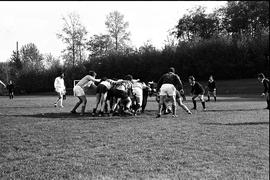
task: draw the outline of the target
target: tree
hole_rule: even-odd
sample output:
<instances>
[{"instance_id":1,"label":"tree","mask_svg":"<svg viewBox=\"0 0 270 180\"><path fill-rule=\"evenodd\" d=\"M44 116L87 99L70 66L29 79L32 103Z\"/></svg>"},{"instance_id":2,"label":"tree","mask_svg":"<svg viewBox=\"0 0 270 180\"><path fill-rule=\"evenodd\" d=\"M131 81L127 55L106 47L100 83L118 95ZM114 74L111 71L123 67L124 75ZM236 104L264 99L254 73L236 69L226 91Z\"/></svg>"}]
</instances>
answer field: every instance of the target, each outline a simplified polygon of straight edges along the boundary
<instances>
[{"instance_id":1,"label":"tree","mask_svg":"<svg viewBox=\"0 0 270 180\"><path fill-rule=\"evenodd\" d=\"M32 70L39 71L44 69L43 61L43 57L41 53L39 51L37 47L34 43L31 43L24 45L20 50L21 59L23 71L29 72L27 71Z\"/></svg>"},{"instance_id":2,"label":"tree","mask_svg":"<svg viewBox=\"0 0 270 180\"><path fill-rule=\"evenodd\" d=\"M189 41L199 39L197 38L205 39L209 39L219 31L219 20L217 16L216 18L216 14L206 14L205 11L205 7L199 6L194 9L190 10L189 13L184 15L183 18L179 19L178 23L176 27L176 31L173 33L177 36L176 37L185 41Z\"/></svg>"},{"instance_id":3,"label":"tree","mask_svg":"<svg viewBox=\"0 0 270 180\"><path fill-rule=\"evenodd\" d=\"M64 22L62 33L57 33L57 37L63 41L67 46L65 50L62 52L66 53L64 55L65 60L68 61L68 64L72 64L74 66L78 61L82 61L84 53L84 51L86 47L86 38L87 32L85 26L82 25L80 21L80 17L78 14L74 13L70 13L66 16L68 17L63 17L62 19Z\"/></svg>"},{"instance_id":4,"label":"tree","mask_svg":"<svg viewBox=\"0 0 270 180\"><path fill-rule=\"evenodd\" d=\"M9 64L10 66L18 71L22 69L22 63L18 52L13 51L13 52L10 59Z\"/></svg>"},{"instance_id":5,"label":"tree","mask_svg":"<svg viewBox=\"0 0 270 180\"><path fill-rule=\"evenodd\" d=\"M235 38L244 37L249 37L253 38L261 36L262 32L266 30L269 34L269 2L265 1L230 1L227 3L227 7L220 9L220 11L223 15L223 23L228 33L231 33Z\"/></svg>"},{"instance_id":6,"label":"tree","mask_svg":"<svg viewBox=\"0 0 270 180\"><path fill-rule=\"evenodd\" d=\"M46 69L50 69L58 67L61 67L60 60L56 58L50 53L49 54L45 54L44 57L43 62L45 70Z\"/></svg>"},{"instance_id":7,"label":"tree","mask_svg":"<svg viewBox=\"0 0 270 180\"><path fill-rule=\"evenodd\" d=\"M127 29L129 25L129 23L124 21L124 15L120 14L120 12L116 11L114 11L108 14L106 18L107 18L105 24L108 30L108 32L113 41L114 44L114 48L116 52L123 50L127 47L127 41L129 41L130 32L127 32Z\"/></svg>"},{"instance_id":8,"label":"tree","mask_svg":"<svg viewBox=\"0 0 270 180\"><path fill-rule=\"evenodd\" d=\"M90 57L102 57L107 55L112 51L113 47L112 41L109 35L99 34L101 35L93 35L87 43L87 50L91 51L90 52Z\"/></svg>"}]
</instances>

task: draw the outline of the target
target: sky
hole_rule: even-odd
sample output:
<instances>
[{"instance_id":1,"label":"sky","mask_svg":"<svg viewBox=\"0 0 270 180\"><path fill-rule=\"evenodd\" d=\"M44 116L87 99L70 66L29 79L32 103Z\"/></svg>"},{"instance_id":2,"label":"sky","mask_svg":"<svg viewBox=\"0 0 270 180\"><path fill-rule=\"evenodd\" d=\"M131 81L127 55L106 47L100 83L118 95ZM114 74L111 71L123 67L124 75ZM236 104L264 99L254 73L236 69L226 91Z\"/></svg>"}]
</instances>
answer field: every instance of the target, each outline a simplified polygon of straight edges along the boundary
<instances>
[{"instance_id":1,"label":"sky","mask_svg":"<svg viewBox=\"0 0 270 180\"><path fill-rule=\"evenodd\" d=\"M116 10L124 15L124 21L130 22L127 30L131 33L130 39L133 47L141 47L145 42L149 41L158 49L162 48L169 34L169 30L172 29L183 15L188 13L188 10L200 5L206 7L206 13L210 13L216 8L226 5L226 1L0 1L0 62L4 62L8 61L12 54L16 49L16 43L18 40L19 49L24 45L30 43L34 43L42 54L47 54L51 53L54 57L60 58L61 52L66 46L61 40L57 38L56 34L61 32L63 25L62 17L66 17L68 13L74 12L79 14L81 22L86 28L88 32L87 38L88 40L93 34L107 33L105 24L106 16L111 12Z\"/></svg>"}]
</instances>

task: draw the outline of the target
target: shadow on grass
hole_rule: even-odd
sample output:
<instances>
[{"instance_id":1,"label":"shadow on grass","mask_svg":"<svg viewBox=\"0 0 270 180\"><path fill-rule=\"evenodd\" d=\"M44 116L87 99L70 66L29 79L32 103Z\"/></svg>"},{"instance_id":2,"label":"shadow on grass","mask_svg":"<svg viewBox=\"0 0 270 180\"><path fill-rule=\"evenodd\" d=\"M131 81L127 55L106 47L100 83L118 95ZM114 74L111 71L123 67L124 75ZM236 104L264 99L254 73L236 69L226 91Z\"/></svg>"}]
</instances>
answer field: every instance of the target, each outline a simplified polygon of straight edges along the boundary
<instances>
[{"instance_id":1,"label":"shadow on grass","mask_svg":"<svg viewBox=\"0 0 270 180\"><path fill-rule=\"evenodd\" d=\"M27 108L31 109L35 108L39 109L44 108L52 108L52 106L40 106L34 105L32 106L14 106L4 107L0 107L0 109L17 109L15 108L23 109L27 109Z\"/></svg>"},{"instance_id":2,"label":"shadow on grass","mask_svg":"<svg viewBox=\"0 0 270 180\"><path fill-rule=\"evenodd\" d=\"M261 108L257 108L255 109L224 109L212 110L210 109L206 111L209 112L235 112L233 111L239 112L244 111L242 112L249 111L254 111L265 110Z\"/></svg>"},{"instance_id":3,"label":"shadow on grass","mask_svg":"<svg viewBox=\"0 0 270 180\"><path fill-rule=\"evenodd\" d=\"M116 119L133 118L144 118L141 116L130 116L126 115L120 116L104 116L100 117L96 116L92 116L91 113L86 113L83 116L79 114L63 113L40 113L38 114L20 115L11 115L9 116L21 117L25 117L40 118L57 119L62 119L60 120L66 119L83 120L111 120Z\"/></svg>"},{"instance_id":4,"label":"shadow on grass","mask_svg":"<svg viewBox=\"0 0 270 180\"><path fill-rule=\"evenodd\" d=\"M215 125L228 126L232 126L247 125L260 125L269 124L269 122L244 122L242 123L201 123L199 124L208 125Z\"/></svg>"}]
</instances>

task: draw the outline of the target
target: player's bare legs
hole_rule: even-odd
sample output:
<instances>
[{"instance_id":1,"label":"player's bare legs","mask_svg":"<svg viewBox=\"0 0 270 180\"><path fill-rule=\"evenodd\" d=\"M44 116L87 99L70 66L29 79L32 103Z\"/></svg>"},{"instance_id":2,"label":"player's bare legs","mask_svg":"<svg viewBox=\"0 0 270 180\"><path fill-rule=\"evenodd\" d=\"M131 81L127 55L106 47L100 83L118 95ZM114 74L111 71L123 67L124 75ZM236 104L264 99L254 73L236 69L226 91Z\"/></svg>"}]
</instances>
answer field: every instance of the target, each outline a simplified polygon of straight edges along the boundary
<instances>
[{"instance_id":1,"label":"player's bare legs","mask_svg":"<svg viewBox=\"0 0 270 180\"><path fill-rule=\"evenodd\" d=\"M181 98L177 98L176 101L180 107L184 109L188 114L193 114L191 112L187 107L182 101L182 98L180 97Z\"/></svg>"},{"instance_id":2,"label":"player's bare legs","mask_svg":"<svg viewBox=\"0 0 270 180\"><path fill-rule=\"evenodd\" d=\"M158 111L157 118L161 117L162 108L163 104L165 101L166 96L162 95L160 95L160 98L158 106Z\"/></svg>"},{"instance_id":3,"label":"player's bare legs","mask_svg":"<svg viewBox=\"0 0 270 180\"><path fill-rule=\"evenodd\" d=\"M96 105L94 109L93 110L92 115L95 115L98 108L98 106L100 102L101 98L101 94L99 93L97 93L96 96Z\"/></svg>"},{"instance_id":4,"label":"player's bare legs","mask_svg":"<svg viewBox=\"0 0 270 180\"><path fill-rule=\"evenodd\" d=\"M57 105L59 102L60 100L60 107L63 107L63 95L60 93L58 93L58 98L54 105L56 108L57 106Z\"/></svg>"},{"instance_id":5,"label":"player's bare legs","mask_svg":"<svg viewBox=\"0 0 270 180\"><path fill-rule=\"evenodd\" d=\"M101 113L104 113L105 109L105 105L107 97L107 91L106 93L102 93L101 96Z\"/></svg>"},{"instance_id":6,"label":"player's bare legs","mask_svg":"<svg viewBox=\"0 0 270 180\"><path fill-rule=\"evenodd\" d=\"M72 111L70 112L75 114L76 113L76 109L84 102L84 98L86 101L86 97L84 96L78 96L79 102L78 101L72 110ZM85 105L84 108L85 110ZM85 102L85 104L86 104L86 103ZM83 108L83 107L82 106L82 108Z\"/></svg>"}]
</instances>

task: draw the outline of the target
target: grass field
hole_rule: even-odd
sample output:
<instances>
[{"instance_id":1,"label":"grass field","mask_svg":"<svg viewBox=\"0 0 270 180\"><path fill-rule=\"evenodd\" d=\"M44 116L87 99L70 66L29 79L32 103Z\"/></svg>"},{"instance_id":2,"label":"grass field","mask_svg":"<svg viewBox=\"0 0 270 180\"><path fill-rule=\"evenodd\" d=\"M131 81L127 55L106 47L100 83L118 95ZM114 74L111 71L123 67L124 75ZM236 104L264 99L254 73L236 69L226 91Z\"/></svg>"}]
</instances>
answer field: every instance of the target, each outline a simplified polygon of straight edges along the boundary
<instances>
[{"instance_id":1,"label":"grass field","mask_svg":"<svg viewBox=\"0 0 270 180\"><path fill-rule=\"evenodd\" d=\"M156 119L157 105L153 98L149 99L145 114L134 117L95 117L74 115L68 114L77 100L74 96L68 96L63 109L52 107L57 96L19 96L12 100L2 96L0 100L0 179L124 179L231 179L255 179L269 179L269 111L263 109L267 103L261 98L219 97L217 102L206 103L207 111L201 111L201 104L198 102L198 110L191 115L186 114L183 110L178 108L178 118L173 118L169 115ZM94 97L88 97L87 112L93 109ZM192 104L188 96L187 106L191 108Z\"/></svg>"}]
</instances>

